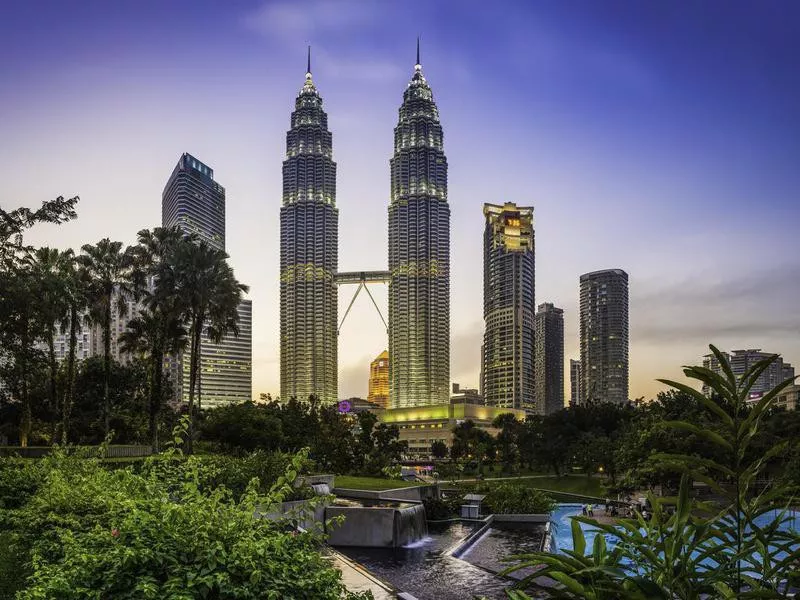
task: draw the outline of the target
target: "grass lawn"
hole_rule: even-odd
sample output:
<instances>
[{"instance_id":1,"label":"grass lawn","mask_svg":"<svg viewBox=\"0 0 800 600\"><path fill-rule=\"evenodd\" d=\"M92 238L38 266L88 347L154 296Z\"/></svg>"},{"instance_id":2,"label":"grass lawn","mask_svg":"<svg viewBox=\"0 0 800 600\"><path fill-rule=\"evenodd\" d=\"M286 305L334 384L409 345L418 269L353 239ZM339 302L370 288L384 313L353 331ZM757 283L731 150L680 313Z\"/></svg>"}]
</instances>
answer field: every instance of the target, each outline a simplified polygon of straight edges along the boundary
<instances>
[{"instance_id":1,"label":"grass lawn","mask_svg":"<svg viewBox=\"0 0 800 600\"><path fill-rule=\"evenodd\" d=\"M590 478L583 475L577 475L575 476L565 476L559 477L555 476L528 478L519 479L519 482L530 487L546 490L571 493L599 497L604 497L605 493L602 487L603 479L592 477Z\"/></svg>"},{"instance_id":2,"label":"grass lawn","mask_svg":"<svg viewBox=\"0 0 800 600\"><path fill-rule=\"evenodd\" d=\"M335 475L335 487L349 489L354 489L374 491L380 491L422 485L418 482L411 482L400 480L393 480L375 477L369 477L342 475Z\"/></svg>"}]
</instances>

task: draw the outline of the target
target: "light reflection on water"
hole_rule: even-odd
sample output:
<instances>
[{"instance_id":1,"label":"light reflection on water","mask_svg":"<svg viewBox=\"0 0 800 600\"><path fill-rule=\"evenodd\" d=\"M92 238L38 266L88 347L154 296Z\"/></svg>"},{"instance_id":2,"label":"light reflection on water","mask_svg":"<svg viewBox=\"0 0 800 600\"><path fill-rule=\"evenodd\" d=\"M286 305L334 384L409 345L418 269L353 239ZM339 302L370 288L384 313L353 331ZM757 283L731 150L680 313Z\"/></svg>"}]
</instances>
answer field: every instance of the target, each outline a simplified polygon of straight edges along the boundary
<instances>
[{"instance_id":1,"label":"light reflection on water","mask_svg":"<svg viewBox=\"0 0 800 600\"><path fill-rule=\"evenodd\" d=\"M410 593L420 600L468 600L477 595L499 600L506 597L503 590L511 583L462 560L443 554L452 546L465 538L481 524L454 522L445 524L429 524L429 537L406 547L395 549L342 547L337 549L398 589Z\"/></svg>"}]
</instances>

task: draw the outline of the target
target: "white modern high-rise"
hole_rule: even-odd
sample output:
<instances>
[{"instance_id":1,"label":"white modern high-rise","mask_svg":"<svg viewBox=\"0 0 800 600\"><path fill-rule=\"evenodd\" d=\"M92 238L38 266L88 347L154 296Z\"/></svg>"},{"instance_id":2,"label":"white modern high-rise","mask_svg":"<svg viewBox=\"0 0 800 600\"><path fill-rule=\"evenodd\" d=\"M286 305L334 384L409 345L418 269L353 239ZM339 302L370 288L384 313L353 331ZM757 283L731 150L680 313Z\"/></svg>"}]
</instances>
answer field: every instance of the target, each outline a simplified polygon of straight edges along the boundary
<instances>
[{"instance_id":1,"label":"white modern high-rise","mask_svg":"<svg viewBox=\"0 0 800 600\"><path fill-rule=\"evenodd\" d=\"M225 250L225 189L214 178L214 173L212 169L188 153L183 153L165 186L162 198L162 227L177 226L185 232L195 234L211 246L221 250ZM250 300L243 300L238 307L238 336L226 335L219 344L215 344L204 334L201 341L200 362L200 394L198 402L202 409L250 400L252 396L252 304ZM179 357L172 357L168 362L176 398L185 402L189 401L190 361L190 352L185 350Z\"/></svg>"}]
</instances>

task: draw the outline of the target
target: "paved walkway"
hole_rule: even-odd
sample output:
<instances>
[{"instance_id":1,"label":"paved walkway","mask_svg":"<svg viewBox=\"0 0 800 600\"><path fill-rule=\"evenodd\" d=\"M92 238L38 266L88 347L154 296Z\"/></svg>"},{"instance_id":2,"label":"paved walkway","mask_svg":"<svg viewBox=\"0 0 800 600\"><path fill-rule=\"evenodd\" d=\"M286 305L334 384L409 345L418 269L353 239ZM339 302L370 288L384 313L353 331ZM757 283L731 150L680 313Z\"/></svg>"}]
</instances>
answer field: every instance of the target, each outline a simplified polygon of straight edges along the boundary
<instances>
[{"instance_id":1,"label":"paved walkway","mask_svg":"<svg viewBox=\"0 0 800 600\"><path fill-rule=\"evenodd\" d=\"M363 592L368 590L372 592L374 600L395 600L397 596L388 585L380 581L361 567L355 563L334 550L329 549L328 556L335 567L341 571L342 575L342 581L349 591L354 592Z\"/></svg>"}]
</instances>

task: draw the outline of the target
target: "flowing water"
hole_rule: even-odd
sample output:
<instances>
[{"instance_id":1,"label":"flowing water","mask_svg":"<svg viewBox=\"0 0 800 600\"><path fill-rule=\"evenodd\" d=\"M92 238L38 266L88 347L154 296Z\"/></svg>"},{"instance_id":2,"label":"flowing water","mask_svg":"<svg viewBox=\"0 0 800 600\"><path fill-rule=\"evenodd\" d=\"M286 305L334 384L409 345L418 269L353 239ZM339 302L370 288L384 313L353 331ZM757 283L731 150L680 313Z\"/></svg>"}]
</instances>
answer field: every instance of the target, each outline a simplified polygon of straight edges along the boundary
<instances>
[{"instance_id":1,"label":"flowing water","mask_svg":"<svg viewBox=\"0 0 800 600\"><path fill-rule=\"evenodd\" d=\"M328 495L332 492L329 484L325 483L318 483L310 485L316 495Z\"/></svg>"},{"instance_id":2,"label":"flowing water","mask_svg":"<svg viewBox=\"0 0 800 600\"><path fill-rule=\"evenodd\" d=\"M442 524L431 524L427 536L416 543L397 549L344 547L337 550L364 566L379 577L387 581L399 590L409 592L419 600L469 600L475 596L482 596L494 600L506 599L504 589L511 583L461 559L447 555L446 551L465 538L482 523L453 522Z\"/></svg>"},{"instance_id":3,"label":"flowing water","mask_svg":"<svg viewBox=\"0 0 800 600\"><path fill-rule=\"evenodd\" d=\"M423 504L419 504L398 509L395 515L394 528L395 526L394 538L396 546L406 546L424 539L428 535L428 530L425 510Z\"/></svg>"}]
</instances>

